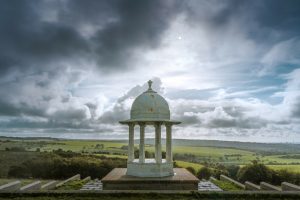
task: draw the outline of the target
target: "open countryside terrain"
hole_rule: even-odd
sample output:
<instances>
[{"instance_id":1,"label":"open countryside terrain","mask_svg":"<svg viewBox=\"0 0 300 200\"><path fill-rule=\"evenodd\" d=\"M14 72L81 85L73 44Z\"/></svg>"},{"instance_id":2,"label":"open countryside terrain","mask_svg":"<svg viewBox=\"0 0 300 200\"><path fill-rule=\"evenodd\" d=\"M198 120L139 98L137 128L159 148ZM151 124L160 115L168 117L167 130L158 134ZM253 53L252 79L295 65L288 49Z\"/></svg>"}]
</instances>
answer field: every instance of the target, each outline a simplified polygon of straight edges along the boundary
<instances>
[{"instance_id":1,"label":"open countryside terrain","mask_svg":"<svg viewBox=\"0 0 300 200\"><path fill-rule=\"evenodd\" d=\"M181 167L192 167L197 170L207 163L216 163L226 165L237 165L242 166L248 164L253 160L257 160L261 162L275 170L284 169L294 172L300 172L300 145L292 144L274 144L252 143L233 142L217 141L205 141L195 140L191 141L183 140L174 140L173 151L173 155L177 165ZM10 166L18 164L45 152L51 152L59 149L85 154L89 154L101 156L122 158L126 159L127 155L127 140L117 140L113 141L105 140L70 140L46 138L11 138L1 137L0 144L0 161L1 169L0 176L4 177ZM150 152L154 152L153 139L147 139L146 151ZM138 140L136 140L136 149L138 149ZM162 147L164 152L165 146Z\"/></svg>"}]
</instances>

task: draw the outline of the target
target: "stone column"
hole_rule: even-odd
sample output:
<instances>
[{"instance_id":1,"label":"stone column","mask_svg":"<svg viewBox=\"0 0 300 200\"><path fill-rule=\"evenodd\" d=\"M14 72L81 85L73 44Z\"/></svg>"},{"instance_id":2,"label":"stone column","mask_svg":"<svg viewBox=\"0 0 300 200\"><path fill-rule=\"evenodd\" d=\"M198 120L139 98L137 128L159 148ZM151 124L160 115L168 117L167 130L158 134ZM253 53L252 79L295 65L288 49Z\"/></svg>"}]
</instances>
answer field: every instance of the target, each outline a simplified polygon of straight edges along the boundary
<instances>
[{"instance_id":1,"label":"stone column","mask_svg":"<svg viewBox=\"0 0 300 200\"><path fill-rule=\"evenodd\" d=\"M156 124L155 122L155 157L156 163L161 163L162 161L161 143L161 122L157 122Z\"/></svg>"},{"instance_id":2,"label":"stone column","mask_svg":"<svg viewBox=\"0 0 300 200\"><path fill-rule=\"evenodd\" d=\"M168 163L172 163L173 162L172 155L172 124L166 124L166 160Z\"/></svg>"},{"instance_id":3,"label":"stone column","mask_svg":"<svg viewBox=\"0 0 300 200\"><path fill-rule=\"evenodd\" d=\"M134 128L135 124L134 123L130 123L128 124L129 126L129 136L128 151L128 162L133 162L134 160Z\"/></svg>"},{"instance_id":4,"label":"stone column","mask_svg":"<svg viewBox=\"0 0 300 200\"><path fill-rule=\"evenodd\" d=\"M140 137L139 152L139 163L144 163L145 161L145 123L141 123L139 124L140 126Z\"/></svg>"}]
</instances>

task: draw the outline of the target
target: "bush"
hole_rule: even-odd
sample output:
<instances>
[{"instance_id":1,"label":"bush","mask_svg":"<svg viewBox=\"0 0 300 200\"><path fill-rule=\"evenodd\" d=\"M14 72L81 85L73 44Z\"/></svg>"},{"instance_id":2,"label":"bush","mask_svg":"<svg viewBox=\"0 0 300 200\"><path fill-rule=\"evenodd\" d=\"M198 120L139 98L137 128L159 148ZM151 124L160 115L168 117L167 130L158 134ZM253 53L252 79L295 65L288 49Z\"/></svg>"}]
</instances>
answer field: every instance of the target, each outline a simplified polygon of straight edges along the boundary
<instances>
[{"instance_id":1,"label":"bush","mask_svg":"<svg viewBox=\"0 0 300 200\"><path fill-rule=\"evenodd\" d=\"M203 167L198 171L197 176L200 180L203 179L204 179L208 180L212 174L212 170L210 168L206 167Z\"/></svg>"},{"instance_id":2,"label":"bush","mask_svg":"<svg viewBox=\"0 0 300 200\"><path fill-rule=\"evenodd\" d=\"M272 177L272 183L278 185L285 181L288 182L298 185L300 184L300 173L294 173L289 171L285 169L281 169L283 170L275 171L273 172Z\"/></svg>"},{"instance_id":3,"label":"bush","mask_svg":"<svg viewBox=\"0 0 300 200\"><path fill-rule=\"evenodd\" d=\"M77 153L69 150L67 151L65 151L61 149L56 149L58 150L53 150L53 154L54 153L62 157L69 158L77 156L81 155L79 154L81 153Z\"/></svg>"},{"instance_id":4,"label":"bush","mask_svg":"<svg viewBox=\"0 0 300 200\"><path fill-rule=\"evenodd\" d=\"M238 165L229 165L231 166L226 166L226 169L228 173L228 176L234 179L238 178L237 177L237 174L240 168Z\"/></svg>"},{"instance_id":5,"label":"bush","mask_svg":"<svg viewBox=\"0 0 300 200\"><path fill-rule=\"evenodd\" d=\"M115 167L126 167L126 160L118 158L108 158L106 157L101 160L99 158L91 156L74 156L70 158L65 158L52 153L53 154L47 154L43 157L39 157L38 159L32 159L28 160L17 166L10 167L8 174L10 177L23 178L27 178L31 177L35 178L52 179L62 179L67 178L79 173L84 177L89 176L93 178L102 178Z\"/></svg>"},{"instance_id":6,"label":"bush","mask_svg":"<svg viewBox=\"0 0 300 200\"><path fill-rule=\"evenodd\" d=\"M294 173L289 171L285 169L277 171L271 169L264 165L260 163L254 162L255 163L246 166L240 169L237 176L239 181L243 182L245 181L249 181L258 184L262 181L272 183L270 184L279 185L284 181L289 182L298 185L300 184L300 173Z\"/></svg>"},{"instance_id":7,"label":"bush","mask_svg":"<svg viewBox=\"0 0 300 200\"><path fill-rule=\"evenodd\" d=\"M262 181L268 182L272 182L272 177L274 173L275 172L263 164L255 162L252 163L254 164L250 164L243 167L238 171L237 177L240 182L250 181L251 182L258 184Z\"/></svg>"},{"instance_id":8,"label":"bush","mask_svg":"<svg viewBox=\"0 0 300 200\"><path fill-rule=\"evenodd\" d=\"M228 176L228 171L225 169L213 169L212 172L212 176L213 176L218 179L220 179L220 175L224 175Z\"/></svg>"},{"instance_id":9,"label":"bush","mask_svg":"<svg viewBox=\"0 0 300 200\"><path fill-rule=\"evenodd\" d=\"M24 152L27 150L23 147L21 147L15 146L17 147L5 148L6 151L20 152Z\"/></svg>"},{"instance_id":10,"label":"bush","mask_svg":"<svg viewBox=\"0 0 300 200\"><path fill-rule=\"evenodd\" d=\"M8 172L8 177L12 177L25 178L29 178L31 175L28 171L26 167L21 165L19 166L11 166Z\"/></svg>"}]
</instances>

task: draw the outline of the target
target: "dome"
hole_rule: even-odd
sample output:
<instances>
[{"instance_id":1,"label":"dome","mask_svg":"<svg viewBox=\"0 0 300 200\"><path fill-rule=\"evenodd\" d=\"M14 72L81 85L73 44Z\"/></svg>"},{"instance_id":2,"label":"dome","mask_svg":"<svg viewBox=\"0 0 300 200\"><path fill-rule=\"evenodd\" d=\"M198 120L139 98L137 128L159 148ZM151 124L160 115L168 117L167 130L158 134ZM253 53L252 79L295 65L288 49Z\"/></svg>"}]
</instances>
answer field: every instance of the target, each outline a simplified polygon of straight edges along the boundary
<instances>
[{"instance_id":1,"label":"dome","mask_svg":"<svg viewBox=\"0 0 300 200\"><path fill-rule=\"evenodd\" d=\"M143 93L136 98L132 104L130 116L131 120L147 120L151 121L170 120L170 113L169 106L166 100L161 96L151 89L152 80L148 81L149 86L148 90Z\"/></svg>"}]
</instances>

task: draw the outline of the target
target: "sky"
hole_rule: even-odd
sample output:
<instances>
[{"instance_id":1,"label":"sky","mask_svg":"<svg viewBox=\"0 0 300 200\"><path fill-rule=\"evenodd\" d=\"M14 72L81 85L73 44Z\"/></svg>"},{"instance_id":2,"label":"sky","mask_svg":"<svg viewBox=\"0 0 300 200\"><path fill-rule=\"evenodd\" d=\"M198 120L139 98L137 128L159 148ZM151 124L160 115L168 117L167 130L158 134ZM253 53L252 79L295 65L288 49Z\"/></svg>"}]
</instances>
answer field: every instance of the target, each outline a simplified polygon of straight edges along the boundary
<instances>
[{"instance_id":1,"label":"sky","mask_svg":"<svg viewBox=\"0 0 300 200\"><path fill-rule=\"evenodd\" d=\"M126 139L128 135L128 128L117 121L128 119L131 105L134 99L147 88L147 80L152 79L154 89L168 101L173 119L182 121L182 125L174 126L173 138L226 140L260 142L279 142L300 143L300 1L296 0L163 0L101 0L2 0L0 8L0 135L5 136L74 138L81 139ZM153 137L154 127L147 127L146 137Z\"/></svg>"}]
</instances>

